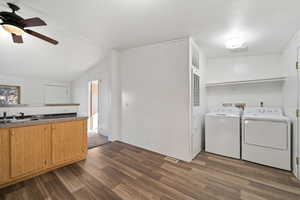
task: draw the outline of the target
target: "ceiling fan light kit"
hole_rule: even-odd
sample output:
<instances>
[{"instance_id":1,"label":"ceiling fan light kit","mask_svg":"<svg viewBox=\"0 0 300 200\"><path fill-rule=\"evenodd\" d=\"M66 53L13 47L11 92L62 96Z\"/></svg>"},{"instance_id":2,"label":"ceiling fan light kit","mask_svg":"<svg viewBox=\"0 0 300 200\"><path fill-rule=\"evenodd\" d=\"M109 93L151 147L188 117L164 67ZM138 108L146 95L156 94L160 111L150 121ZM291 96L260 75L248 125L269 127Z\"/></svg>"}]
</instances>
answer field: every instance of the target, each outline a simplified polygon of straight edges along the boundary
<instances>
[{"instance_id":1,"label":"ceiling fan light kit","mask_svg":"<svg viewBox=\"0 0 300 200\"><path fill-rule=\"evenodd\" d=\"M4 30L10 33L20 36L24 33L24 30L16 26L9 24L3 24L2 26Z\"/></svg>"},{"instance_id":2,"label":"ceiling fan light kit","mask_svg":"<svg viewBox=\"0 0 300 200\"><path fill-rule=\"evenodd\" d=\"M21 8L13 4L9 3L6 4L11 8L12 12L8 12L6 11L0 12L0 18L2 21L0 24L3 28L7 32L12 34L12 36L14 43L23 43L23 41L22 34L26 33L50 43L56 45L58 44L58 41L41 34L29 29L26 28L31 27L44 26L48 25L41 19L37 17L34 18L24 19L15 13Z\"/></svg>"}]
</instances>

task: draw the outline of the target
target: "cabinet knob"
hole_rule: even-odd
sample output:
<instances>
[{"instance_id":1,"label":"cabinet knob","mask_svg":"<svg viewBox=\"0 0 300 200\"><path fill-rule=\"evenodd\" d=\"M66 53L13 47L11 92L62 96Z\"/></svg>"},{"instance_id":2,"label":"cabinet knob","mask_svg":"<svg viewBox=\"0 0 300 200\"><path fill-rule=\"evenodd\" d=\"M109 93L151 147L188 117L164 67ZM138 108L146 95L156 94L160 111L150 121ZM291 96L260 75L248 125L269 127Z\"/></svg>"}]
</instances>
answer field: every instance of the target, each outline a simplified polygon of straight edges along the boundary
<instances>
[{"instance_id":1,"label":"cabinet knob","mask_svg":"<svg viewBox=\"0 0 300 200\"><path fill-rule=\"evenodd\" d=\"M15 134L15 133L12 129L10 132L11 137L12 136L16 135Z\"/></svg>"}]
</instances>

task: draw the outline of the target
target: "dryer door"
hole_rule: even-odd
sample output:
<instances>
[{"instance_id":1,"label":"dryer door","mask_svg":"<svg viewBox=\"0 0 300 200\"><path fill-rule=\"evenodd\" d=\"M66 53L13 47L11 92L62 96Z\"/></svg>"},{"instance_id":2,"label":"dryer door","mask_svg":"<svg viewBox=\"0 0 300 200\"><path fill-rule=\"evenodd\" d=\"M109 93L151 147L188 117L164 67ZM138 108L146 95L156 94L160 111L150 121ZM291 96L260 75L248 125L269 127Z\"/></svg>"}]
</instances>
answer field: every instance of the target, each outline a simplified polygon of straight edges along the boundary
<instances>
[{"instance_id":1,"label":"dryer door","mask_svg":"<svg viewBox=\"0 0 300 200\"><path fill-rule=\"evenodd\" d=\"M244 141L243 141L245 144L258 146L275 149L280 150L287 150L288 148L288 124L284 122L263 121L253 120L245 120L244 129Z\"/></svg>"}]
</instances>

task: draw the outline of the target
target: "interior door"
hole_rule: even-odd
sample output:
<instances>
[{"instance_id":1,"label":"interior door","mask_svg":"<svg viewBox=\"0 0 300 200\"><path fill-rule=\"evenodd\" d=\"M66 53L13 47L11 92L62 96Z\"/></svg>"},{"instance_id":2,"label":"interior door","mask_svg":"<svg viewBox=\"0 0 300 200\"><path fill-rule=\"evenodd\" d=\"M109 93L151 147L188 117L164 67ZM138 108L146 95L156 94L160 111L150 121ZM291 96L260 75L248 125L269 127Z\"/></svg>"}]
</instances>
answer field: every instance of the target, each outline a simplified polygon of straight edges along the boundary
<instances>
[{"instance_id":1,"label":"interior door","mask_svg":"<svg viewBox=\"0 0 300 200\"><path fill-rule=\"evenodd\" d=\"M17 177L31 173L35 171L38 171L46 167L48 158L47 153L49 152L47 149L47 138L49 131L49 125L41 125L39 126L33 126L16 128L10 129L10 140L11 144L10 148L11 160L11 178Z\"/></svg>"},{"instance_id":2,"label":"interior door","mask_svg":"<svg viewBox=\"0 0 300 200\"><path fill-rule=\"evenodd\" d=\"M71 122L67 122L52 124L52 158L53 164L58 164L70 161L77 159L81 156L83 156L86 152L87 139L86 138L86 125L85 121L73 121Z\"/></svg>"},{"instance_id":3,"label":"interior door","mask_svg":"<svg viewBox=\"0 0 300 200\"><path fill-rule=\"evenodd\" d=\"M0 184L7 182L9 178L9 164L10 166L9 159L9 130L7 129L0 129Z\"/></svg>"}]
</instances>

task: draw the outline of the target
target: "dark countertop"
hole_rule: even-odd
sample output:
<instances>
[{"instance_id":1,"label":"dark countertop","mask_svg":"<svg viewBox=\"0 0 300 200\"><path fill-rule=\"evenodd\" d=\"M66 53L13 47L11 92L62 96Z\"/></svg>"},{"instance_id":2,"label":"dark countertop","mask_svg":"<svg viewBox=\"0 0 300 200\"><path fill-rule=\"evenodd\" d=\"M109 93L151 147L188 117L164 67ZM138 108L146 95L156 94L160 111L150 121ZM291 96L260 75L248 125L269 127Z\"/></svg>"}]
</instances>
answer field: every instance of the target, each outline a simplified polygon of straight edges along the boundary
<instances>
[{"instance_id":1,"label":"dark countertop","mask_svg":"<svg viewBox=\"0 0 300 200\"><path fill-rule=\"evenodd\" d=\"M46 119L41 119L33 121L20 122L8 123L0 123L0 128L13 128L27 126L36 125L40 125L52 123L65 122L70 121L74 121L85 120L89 118L85 116L78 116L76 117L64 117L60 118Z\"/></svg>"},{"instance_id":2,"label":"dark countertop","mask_svg":"<svg viewBox=\"0 0 300 200\"><path fill-rule=\"evenodd\" d=\"M37 105L21 104L7 104L9 105L0 104L0 108L4 108L19 107L41 107L56 106L79 106L81 105L76 103L72 103L70 104L45 104Z\"/></svg>"}]
</instances>

